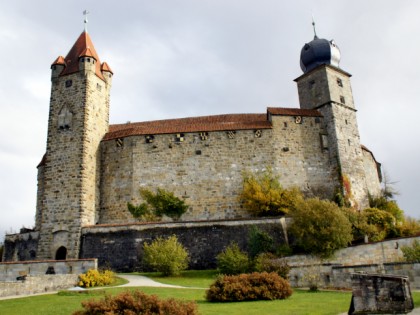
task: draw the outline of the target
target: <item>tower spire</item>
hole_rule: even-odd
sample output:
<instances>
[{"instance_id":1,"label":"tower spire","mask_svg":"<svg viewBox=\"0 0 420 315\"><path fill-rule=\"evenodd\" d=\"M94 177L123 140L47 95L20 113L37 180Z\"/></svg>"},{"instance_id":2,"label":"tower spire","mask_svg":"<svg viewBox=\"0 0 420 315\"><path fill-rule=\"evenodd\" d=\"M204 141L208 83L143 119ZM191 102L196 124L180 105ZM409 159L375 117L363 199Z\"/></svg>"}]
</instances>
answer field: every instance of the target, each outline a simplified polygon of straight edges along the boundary
<instances>
[{"instance_id":1,"label":"tower spire","mask_svg":"<svg viewBox=\"0 0 420 315\"><path fill-rule=\"evenodd\" d=\"M315 39L319 38L317 37L315 23L314 16L312 13L312 23L314 34L314 39Z\"/></svg>"},{"instance_id":2,"label":"tower spire","mask_svg":"<svg viewBox=\"0 0 420 315\"><path fill-rule=\"evenodd\" d=\"M87 16L90 12L86 10L83 11L84 19L84 30L87 34L87 26L88 20Z\"/></svg>"}]
</instances>

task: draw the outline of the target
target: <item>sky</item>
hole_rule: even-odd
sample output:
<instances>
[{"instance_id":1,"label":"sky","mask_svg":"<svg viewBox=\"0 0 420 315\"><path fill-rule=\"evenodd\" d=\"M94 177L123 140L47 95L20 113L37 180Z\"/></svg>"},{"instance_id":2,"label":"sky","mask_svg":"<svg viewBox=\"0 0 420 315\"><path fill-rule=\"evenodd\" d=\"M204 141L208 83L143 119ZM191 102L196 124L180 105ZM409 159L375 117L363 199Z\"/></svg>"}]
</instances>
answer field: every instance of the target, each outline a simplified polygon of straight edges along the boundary
<instances>
[{"instance_id":1,"label":"sky","mask_svg":"<svg viewBox=\"0 0 420 315\"><path fill-rule=\"evenodd\" d=\"M420 174L420 18L420 1L348 0L337 1L317 0L280 1L276 0L160 0L114 1L100 0L46 1L0 0L0 134L0 236L0 242L5 233L18 232L21 227L33 227L36 203L37 165L45 153L50 91L50 65L60 55L65 56L83 30L83 11L88 9L88 30L101 60L109 64L114 73L111 95L110 123L120 123L206 115L236 113L265 113L267 107L299 107L295 78L302 74L299 64L300 49L313 38L312 14L315 18L317 36L335 40L341 51L341 68L352 74L352 87L357 113L361 142L372 151L399 193L397 201L406 214L420 219L420 206L418 202Z\"/></svg>"}]
</instances>

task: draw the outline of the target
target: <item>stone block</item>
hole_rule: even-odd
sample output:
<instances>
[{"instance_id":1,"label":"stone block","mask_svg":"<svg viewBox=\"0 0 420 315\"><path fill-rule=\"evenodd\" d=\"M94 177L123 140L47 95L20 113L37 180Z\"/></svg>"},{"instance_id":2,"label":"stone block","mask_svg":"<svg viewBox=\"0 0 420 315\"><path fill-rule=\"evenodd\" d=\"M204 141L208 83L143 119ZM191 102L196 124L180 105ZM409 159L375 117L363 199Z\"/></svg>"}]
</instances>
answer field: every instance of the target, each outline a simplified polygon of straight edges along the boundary
<instances>
[{"instance_id":1,"label":"stone block","mask_svg":"<svg viewBox=\"0 0 420 315\"><path fill-rule=\"evenodd\" d=\"M353 294L349 314L406 314L413 310L414 306L409 283L408 277L402 276L388 275L370 274L354 273L351 275Z\"/></svg>"}]
</instances>

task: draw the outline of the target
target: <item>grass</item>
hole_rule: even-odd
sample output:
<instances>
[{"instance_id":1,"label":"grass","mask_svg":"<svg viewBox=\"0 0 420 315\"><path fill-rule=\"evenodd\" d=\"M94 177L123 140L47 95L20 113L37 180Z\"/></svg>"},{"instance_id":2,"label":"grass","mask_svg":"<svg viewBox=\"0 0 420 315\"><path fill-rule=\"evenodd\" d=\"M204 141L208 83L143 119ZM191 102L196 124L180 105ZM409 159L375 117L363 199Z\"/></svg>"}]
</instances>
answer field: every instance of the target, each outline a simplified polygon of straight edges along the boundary
<instances>
[{"instance_id":1,"label":"grass","mask_svg":"<svg viewBox=\"0 0 420 315\"><path fill-rule=\"evenodd\" d=\"M285 314L302 315L306 314L317 315L335 315L348 311L351 297L351 292L343 292L323 291L314 293L303 290L295 290L292 296L286 300L227 303L210 303L205 300L205 289L182 289L147 287L142 287L142 291L148 294L155 294L162 298L167 298L171 297L179 299L196 301L199 307L200 314L205 315L228 314L237 315ZM88 290L81 293L70 291L65 291L58 294L37 296L0 301L0 314L13 315L29 314L34 315L42 314L47 315L51 314L58 315L64 314L68 315L81 308L81 301L93 298L97 299L103 297L105 293L114 294L127 290L127 288L110 287L97 290ZM177 285L195 287L208 287L217 275L216 271L187 271L179 277L164 278L154 273L141 274L149 276L157 281ZM420 292L412 292L415 306L420 307Z\"/></svg>"}]
</instances>

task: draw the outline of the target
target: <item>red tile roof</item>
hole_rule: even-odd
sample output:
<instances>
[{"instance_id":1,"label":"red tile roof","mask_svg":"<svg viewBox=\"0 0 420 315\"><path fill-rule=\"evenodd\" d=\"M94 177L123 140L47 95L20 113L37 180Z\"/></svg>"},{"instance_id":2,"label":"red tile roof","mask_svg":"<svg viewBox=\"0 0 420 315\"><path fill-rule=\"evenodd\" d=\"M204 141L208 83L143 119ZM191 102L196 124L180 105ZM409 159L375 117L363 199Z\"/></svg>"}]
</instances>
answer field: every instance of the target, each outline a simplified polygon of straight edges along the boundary
<instances>
[{"instance_id":1,"label":"red tile roof","mask_svg":"<svg viewBox=\"0 0 420 315\"><path fill-rule=\"evenodd\" d=\"M97 60L94 55L92 51L88 46L87 48L85 48L81 54L80 53L79 58L82 57L91 57L95 59L96 60Z\"/></svg>"},{"instance_id":2,"label":"red tile roof","mask_svg":"<svg viewBox=\"0 0 420 315\"><path fill-rule=\"evenodd\" d=\"M97 62L96 63L96 67L95 72L98 77L104 80L101 70L101 65L100 60L97 54L92 41L88 33L83 31L70 50L65 58L66 67L60 75L61 76L74 73L79 71L79 57L82 56L85 52L89 52L91 57L95 58Z\"/></svg>"},{"instance_id":3,"label":"red tile roof","mask_svg":"<svg viewBox=\"0 0 420 315\"><path fill-rule=\"evenodd\" d=\"M262 129L269 129L272 127L265 114L229 114L225 115L220 115L196 117L142 122L110 125L109 131L104 137L103 141L124 137L137 135L164 134L190 132L222 131L237 130Z\"/></svg>"},{"instance_id":4,"label":"red tile roof","mask_svg":"<svg viewBox=\"0 0 420 315\"><path fill-rule=\"evenodd\" d=\"M63 56L59 56L52 64L51 66L56 65L65 65L65 61Z\"/></svg>"},{"instance_id":5,"label":"red tile roof","mask_svg":"<svg viewBox=\"0 0 420 315\"><path fill-rule=\"evenodd\" d=\"M242 130L268 129L272 128L271 122L267 118L267 114L228 114L224 115L220 115L196 117L152 121L110 125L109 131L104 137L103 141L130 136L139 135L167 134L176 133L220 131ZM275 108L271 107L266 110L273 115L296 116L322 117L321 113L316 110L311 110L295 108Z\"/></svg>"},{"instance_id":6,"label":"red tile roof","mask_svg":"<svg viewBox=\"0 0 420 315\"><path fill-rule=\"evenodd\" d=\"M103 62L101 66L101 71L107 72L111 72L109 73L113 74L113 72L109 66L106 62Z\"/></svg>"},{"instance_id":7,"label":"red tile roof","mask_svg":"<svg viewBox=\"0 0 420 315\"><path fill-rule=\"evenodd\" d=\"M299 116L318 117L322 117L322 114L317 110L306 109L294 108L287 108L273 107L269 107L268 109L267 107L267 112L273 115L294 116Z\"/></svg>"}]
</instances>

